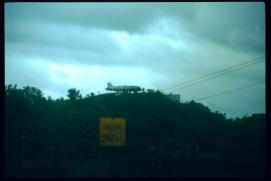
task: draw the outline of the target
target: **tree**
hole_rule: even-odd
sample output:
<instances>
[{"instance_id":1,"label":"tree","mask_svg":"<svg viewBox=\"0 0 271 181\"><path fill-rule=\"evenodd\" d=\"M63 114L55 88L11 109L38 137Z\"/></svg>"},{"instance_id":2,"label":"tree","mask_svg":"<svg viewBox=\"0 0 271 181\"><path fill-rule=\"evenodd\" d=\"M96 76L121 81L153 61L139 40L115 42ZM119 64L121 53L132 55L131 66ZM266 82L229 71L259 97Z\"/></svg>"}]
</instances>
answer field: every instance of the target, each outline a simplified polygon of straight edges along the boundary
<instances>
[{"instance_id":1,"label":"tree","mask_svg":"<svg viewBox=\"0 0 271 181\"><path fill-rule=\"evenodd\" d=\"M42 91L42 90L39 89L34 87L28 86L24 87L23 86L23 91L24 97L25 97L27 101L29 101L30 104L38 103L39 101L39 104L41 100L45 100L44 95Z\"/></svg>"},{"instance_id":2,"label":"tree","mask_svg":"<svg viewBox=\"0 0 271 181\"><path fill-rule=\"evenodd\" d=\"M14 84L8 84L10 85L5 85L5 95L8 96L14 96L14 95L19 93L17 92L20 92L19 88L18 90L17 88L17 84L13 85Z\"/></svg>"},{"instance_id":3,"label":"tree","mask_svg":"<svg viewBox=\"0 0 271 181\"><path fill-rule=\"evenodd\" d=\"M96 95L92 92L87 94L86 94L85 98L95 97L94 96Z\"/></svg>"},{"instance_id":4,"label":"tree","mask_svg":"<svg viewBox=\"0 0 271 181\"><path fill-rule=\"evenodd\" d=\"M67 96L71 102L76 102L74 101L78 100L82 98L82 95L80 94L80 90L75 89L77 88L71 88L73 89L69 89L68 92Z\"/></svg>"}]
</instances>

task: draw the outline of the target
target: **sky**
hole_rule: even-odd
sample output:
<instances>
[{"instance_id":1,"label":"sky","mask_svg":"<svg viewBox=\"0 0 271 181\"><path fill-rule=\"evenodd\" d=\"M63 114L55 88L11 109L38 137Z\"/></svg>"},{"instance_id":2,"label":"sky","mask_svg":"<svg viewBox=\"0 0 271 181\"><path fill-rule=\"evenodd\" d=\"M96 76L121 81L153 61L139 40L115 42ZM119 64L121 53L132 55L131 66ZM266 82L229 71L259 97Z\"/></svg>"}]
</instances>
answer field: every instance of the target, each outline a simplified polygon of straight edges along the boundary
<instances>
[{"instance_id":1,"label":"sky","mask_svg":"<svg viewBox=\"0 0 271 181\"><path fill-rule=\"evenodd\" d=\"M261 2L215 2L195 3L191 2L181 3L53 3L24 3L5 3L5 84L16 84L20 87L31 86L41 89L46 97L50 95L54 99L61 97L67 98L67 89L74 88L79 89L83 96L91 92L96 94L107 93L105 89L109 81L114 85L135 85L148 89L160 90L166 93L181 94L181 101L185 102L216 94L259 82L265 80L265 4ZM254 113L265 113L265 82L257 85L222 95L197 101L209 107L213 111L225 112L227 117L233 117L247 115ZM182 83L216 71L252 60L258 57L263 61L222 76L181 89ZM170 89L165 89L177 84L181 86Z\"/></svg>"}]
</instances>

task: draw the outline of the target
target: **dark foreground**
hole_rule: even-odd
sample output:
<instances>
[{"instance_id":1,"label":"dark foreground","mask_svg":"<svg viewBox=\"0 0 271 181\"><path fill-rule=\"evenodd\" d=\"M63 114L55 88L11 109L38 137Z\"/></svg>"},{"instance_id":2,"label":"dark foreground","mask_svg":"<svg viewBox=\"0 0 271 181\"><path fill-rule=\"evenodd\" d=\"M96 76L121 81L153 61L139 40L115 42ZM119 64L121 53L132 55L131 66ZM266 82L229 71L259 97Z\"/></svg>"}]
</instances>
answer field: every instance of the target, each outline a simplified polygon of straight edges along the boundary
<instances>
[{"instance_id":1,"label":"dark foreground","mask_svg":"<svg viewBox=\"0 0 271 181\"><path fill-rule=\"evenodd\" d=\"M160 93L125 94L117 96L110 94L96 96L92 95L66 100L62 99L54 100L44 98L41 91L31 87L20 89L11 86L6 88L5 95L5 172L6 176L24 177L81 177L114 176L118 177L135 176L264 176L265 172L265 114L258 114L235 119L226 119L224 114L213 112L207 107L194 101L183 103L173 102ZM126 145L122 147L98 147L99 138L98 125L99 118L104 116L124 117L127 123L126 136Z\"/></svg>"}]
</instances>

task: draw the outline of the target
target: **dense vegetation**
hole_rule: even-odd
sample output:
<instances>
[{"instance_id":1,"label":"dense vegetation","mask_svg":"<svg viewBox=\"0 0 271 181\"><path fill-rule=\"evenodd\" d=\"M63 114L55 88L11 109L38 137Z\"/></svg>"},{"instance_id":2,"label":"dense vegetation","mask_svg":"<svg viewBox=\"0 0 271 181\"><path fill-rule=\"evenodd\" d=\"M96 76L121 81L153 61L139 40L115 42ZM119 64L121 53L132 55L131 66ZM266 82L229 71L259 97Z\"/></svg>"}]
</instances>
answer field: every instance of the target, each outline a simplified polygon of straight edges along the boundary
<instances>
[{"instance_id":1,"label":"dense vegetation","mask_svg":"<svg viewBox=\"0 0 271 181\"><path fill-rule=\"evenodd\" d=\"M34 176L41 177L82 176L86 177L91 176L262 176L265 172L265 114L255 114L234 119L226 119L225 115L218 112L213 112L207 107L202 104L193 101L184 103L173 102L160 92L116 95L112 94L95 95L92 93L84 97L81 96L80 91L73 89L68 90L68 99L61 98L54 100L44 97L42 91L34 87L25 87L20 89L9 84L5 89L5 172L7 176ZM123 147L98 147L98 119L103 116L122 117L126 118L127 124L126 138L127 144Z\"/></svg>"}]
</instances>

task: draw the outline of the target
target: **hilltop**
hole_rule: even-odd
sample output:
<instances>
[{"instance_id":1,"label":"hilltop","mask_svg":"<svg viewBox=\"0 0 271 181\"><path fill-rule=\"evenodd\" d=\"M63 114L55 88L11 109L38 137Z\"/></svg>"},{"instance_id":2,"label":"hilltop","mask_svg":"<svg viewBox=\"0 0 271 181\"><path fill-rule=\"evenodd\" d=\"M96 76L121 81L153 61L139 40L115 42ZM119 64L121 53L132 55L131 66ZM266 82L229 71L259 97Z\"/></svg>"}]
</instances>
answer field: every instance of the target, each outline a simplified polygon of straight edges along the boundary
<instances>
[{"instance_id":1,"label":"hilltop","mask_svg":"<svg viewBox=\"0 0 271 181\"><path fill-rule=\"evenodd\" d=\"M82 97L76 89L69 89L68 94L69 99L60 98L55 100L44 97L41 90L29 86L22 89L10 85L5 88L5 158L6 174L13 176L94 176L260 176L264 174L265 165L265 114L255 114L234 119L227 119L225 114L211 111L208 107L194 101L182 103L172 101L158 91L153 93L124 94L118 95L113 94L89 95ZM124 117L127 123L126 138L126 146L122 147L104 148L98 146L98 125L99 117Z\"/></svg>"}]
</instances>

